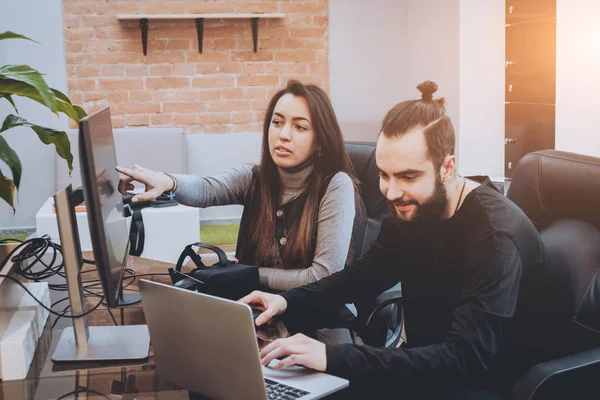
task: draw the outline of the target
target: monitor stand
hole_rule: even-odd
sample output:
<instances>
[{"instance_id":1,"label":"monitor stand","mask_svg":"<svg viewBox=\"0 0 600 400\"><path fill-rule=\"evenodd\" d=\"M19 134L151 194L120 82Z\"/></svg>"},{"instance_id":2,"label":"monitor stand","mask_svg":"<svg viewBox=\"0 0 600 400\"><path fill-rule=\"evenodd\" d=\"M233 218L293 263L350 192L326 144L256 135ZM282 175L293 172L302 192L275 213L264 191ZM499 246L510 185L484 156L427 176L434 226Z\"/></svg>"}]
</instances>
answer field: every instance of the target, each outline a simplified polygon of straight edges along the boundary
<instances>
[{"instance_id":1,"label":"monitor stand","mask_svg":"<svg viewBox=\"0 0 600 400\"><path fill-rule=\"evenodd\" d=\"M54 362L114 361L135 360L146 359L149 355L149 347L150 339L147 325L113 326L88 326L87 317L72 319L73 326L64 329L52 356ZM67 282L69 300L72 314L78 315L85 313L85 307L80 272L82 261L75 211L75 206L83 202L83 195L81 189L73 191L70 185L54 196L59 231Z\"/></svg>"}]
</instances>

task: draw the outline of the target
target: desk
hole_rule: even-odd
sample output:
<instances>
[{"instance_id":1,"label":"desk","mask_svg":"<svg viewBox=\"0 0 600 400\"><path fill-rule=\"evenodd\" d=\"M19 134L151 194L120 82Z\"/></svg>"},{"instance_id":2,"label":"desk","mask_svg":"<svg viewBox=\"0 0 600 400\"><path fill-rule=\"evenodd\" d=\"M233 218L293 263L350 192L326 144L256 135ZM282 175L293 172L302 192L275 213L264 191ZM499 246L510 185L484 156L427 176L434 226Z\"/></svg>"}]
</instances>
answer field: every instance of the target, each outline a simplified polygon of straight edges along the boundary
<instances>
[{"instance_id":1,"label":"desk","mask_svg":"<svg viewBox=\"0 0 600 400\"><path fill-rule=\"evenodd\" d=\"M32 365L26 380L0 382L0 400L24 399L29 400L64 399L159 399L190 400L190 393L162 379L156 372L151 348L149 359L141 362L109 363L100 362L80 364L54 364L51 360L51 355L60 336L60 330L50 328L52 319L49 319L38 344ZM128 265L138 273L164 273L170 264L129 256ZM144 324L145 320L142 305L138 304L124 309L124 319L126 325ZM89 325L105 325L113 323L105 307L101 307L88 316ZM147 276L146 279L169 282L169 276ZM134 282L127 290L137 291L137 282ZM88 308L98 300L93 298L88 300ZM84 253L84 257L90 254Z\"/></svg>"}]
</instances>

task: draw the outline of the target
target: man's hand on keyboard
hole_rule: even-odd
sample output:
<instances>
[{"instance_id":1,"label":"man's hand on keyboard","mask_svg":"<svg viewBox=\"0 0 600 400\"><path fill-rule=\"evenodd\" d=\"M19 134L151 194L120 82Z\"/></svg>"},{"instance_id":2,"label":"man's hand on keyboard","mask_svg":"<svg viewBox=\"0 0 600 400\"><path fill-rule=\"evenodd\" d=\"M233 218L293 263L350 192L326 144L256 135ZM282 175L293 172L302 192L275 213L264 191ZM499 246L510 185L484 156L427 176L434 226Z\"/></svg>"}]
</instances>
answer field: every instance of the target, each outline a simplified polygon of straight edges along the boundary
<instances>
[{"instance_id":1,"label":"man's hand on keyboard","mask_svg":"<svg viewBox=\"0 0 600 400\"><path fill-rule=\"evenodd\" d=\"M324 372L327 365L325 344L301 334L297 334L289 338L278 339L261 350L260 355L262 365L268 365L273 359L285 357L273 368L278 370L293 365L301 365L314 370Z\"/></svg>"}]
</instances>

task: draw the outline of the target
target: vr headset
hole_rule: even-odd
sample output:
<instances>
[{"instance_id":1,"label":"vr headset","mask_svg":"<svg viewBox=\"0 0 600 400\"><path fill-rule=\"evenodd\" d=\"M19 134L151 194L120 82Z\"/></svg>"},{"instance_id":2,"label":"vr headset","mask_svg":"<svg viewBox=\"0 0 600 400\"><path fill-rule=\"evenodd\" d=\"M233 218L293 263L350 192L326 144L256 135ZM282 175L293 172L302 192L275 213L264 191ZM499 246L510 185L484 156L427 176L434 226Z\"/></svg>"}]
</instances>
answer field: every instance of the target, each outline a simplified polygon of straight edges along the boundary
<instances>
[{"instance_id":1,"label":"vr headset","mask_svg":"<svg viewBox=\"0 0 600 400\"><path fill-rule=\"evenodd\" d=\"M174 286L186 289L233 300L238 300L253 291L259 289L259 275L257 267L243 264L228 260L226 254L218 247L197 242L186 246L178 259L175 269L169 267L168 271ZM201 256L195 251L194 247L208 249L214 251L218 257L218 262L211 266L206 266L203 262ZM188 273L181 272L184 262L188 257L194 262L196 268Z\"/></svg>"}]
</instances>

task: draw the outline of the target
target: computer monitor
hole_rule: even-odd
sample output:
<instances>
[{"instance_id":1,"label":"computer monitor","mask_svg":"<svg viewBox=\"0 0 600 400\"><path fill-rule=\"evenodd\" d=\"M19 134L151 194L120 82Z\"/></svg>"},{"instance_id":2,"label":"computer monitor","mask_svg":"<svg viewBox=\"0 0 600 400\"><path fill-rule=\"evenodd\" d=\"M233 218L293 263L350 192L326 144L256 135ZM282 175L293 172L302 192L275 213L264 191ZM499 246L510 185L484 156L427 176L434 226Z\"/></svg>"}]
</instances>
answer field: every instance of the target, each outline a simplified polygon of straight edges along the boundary
<instances>
[{"instance_id":1,"label":"computer monitor","mask_svg":"<svg viewBox=\"0 0 600 400\"><path fill-rule=\"evenodd\" d=\"M129 236L126 219L123 214L123 205L122 196L118 190L119 174L115 168L117 164L110 112L109 107L84 118L80 121L79 132L79 150L84 197L86 206L94 257L104 293L106 304L110 307L116 307L119 303L119 298L125 268L129 251Z\"/></svg>"},{"instance_id":2,"label":"computer monitor","mask_svg":"<svg viewBox=\"0 0 600 400\"><path fill-rule=\"evenodd\" d=\"M80 272L82 265L82 259L75 207L85 199L94 256L96 266L105 296L106 304L110 307L121 305L122 281L128 253L129 239L126 220L123 214L122 198L118 190L119 175L116 169L116 156L109 109L104 109L81 120L79 134L79 149L83 188L73 191L70 185L54 196L69 299L72 315L85 315L73 320L73 327L64 328L51 359L56 362L126 360L134 360L147 358L149 353L149 333L146 325L94 326L88 326L85 314L85 302Z\"/></svg>"}]
</instances>

